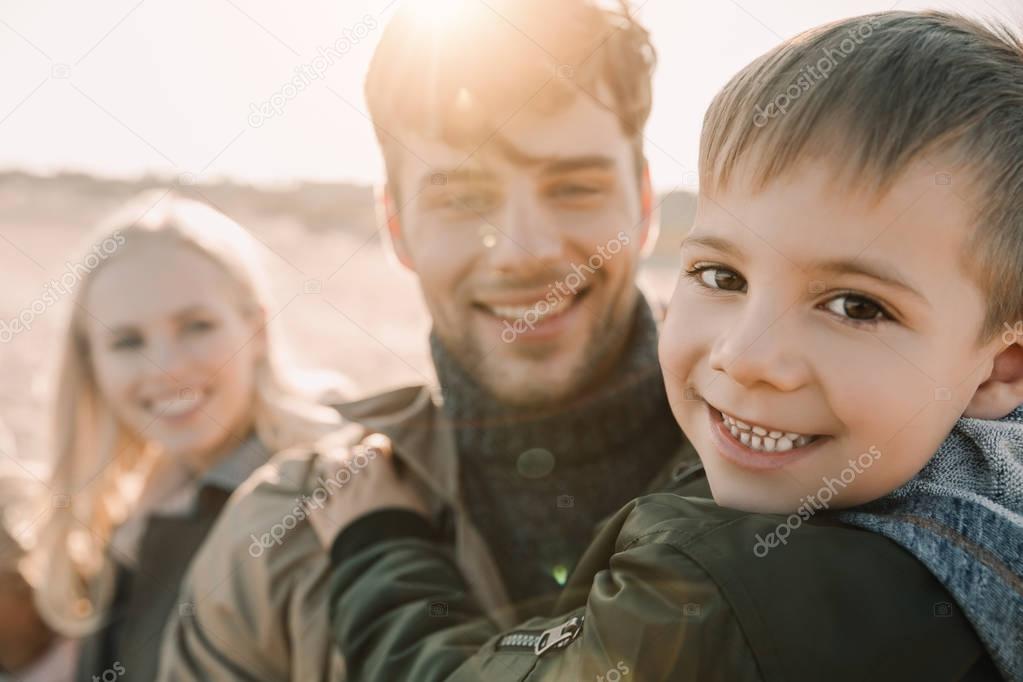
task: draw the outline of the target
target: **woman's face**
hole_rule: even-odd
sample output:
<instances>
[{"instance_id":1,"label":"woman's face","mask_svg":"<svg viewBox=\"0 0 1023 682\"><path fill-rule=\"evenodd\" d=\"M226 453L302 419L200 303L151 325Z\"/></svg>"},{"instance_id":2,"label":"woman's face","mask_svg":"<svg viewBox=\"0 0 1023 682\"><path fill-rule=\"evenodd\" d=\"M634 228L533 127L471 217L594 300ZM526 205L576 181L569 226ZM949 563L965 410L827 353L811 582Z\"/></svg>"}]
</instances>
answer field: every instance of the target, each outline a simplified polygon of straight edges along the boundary
<instances>
[{"instance_id":1,"label":"woman's face","mask_svg":"<svg viewBox=\"0 0 1023 682\"><path fill-rule=\"evenodd\" d=\"M266 353L262 311L245 312L237 286L222 268L199 252L167 239L132 240L94 275L84 298L85 327L92 367L101 394L123 426L144 441L156 444L173 456L186 458L194 467L205 468L215 454L244 435L251 426L255 393L255 364Z\"/></svg>"}]
</instances>

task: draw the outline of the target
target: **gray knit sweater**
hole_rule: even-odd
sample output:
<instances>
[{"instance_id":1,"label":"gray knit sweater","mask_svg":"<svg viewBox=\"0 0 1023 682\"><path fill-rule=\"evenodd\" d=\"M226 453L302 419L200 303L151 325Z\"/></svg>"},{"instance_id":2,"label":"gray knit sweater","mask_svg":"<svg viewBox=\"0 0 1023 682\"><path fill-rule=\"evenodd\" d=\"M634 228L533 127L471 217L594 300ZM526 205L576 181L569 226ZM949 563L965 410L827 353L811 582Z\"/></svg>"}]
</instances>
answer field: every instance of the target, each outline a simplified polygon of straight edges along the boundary
<instances>
[{"instance_id":1,"label":"gray knit sweater","mask_svg":"<svg viewBox=\"0 0 1023 682\"><path fill-rule=\"evenodd\" d=\"M657 327L647 302L639 301L627 347L613 374L598 386L566 404L534 411L503 405L471 378L434 337L431 344L444 402L444 411L455 427L462 492L470 516L483 535L500 568L509 594L523 618L541 609L554 596L592 538L596 525L632 498L642 494L684 441L670 410L656 353Z\"/></svg>"}]
</instances>

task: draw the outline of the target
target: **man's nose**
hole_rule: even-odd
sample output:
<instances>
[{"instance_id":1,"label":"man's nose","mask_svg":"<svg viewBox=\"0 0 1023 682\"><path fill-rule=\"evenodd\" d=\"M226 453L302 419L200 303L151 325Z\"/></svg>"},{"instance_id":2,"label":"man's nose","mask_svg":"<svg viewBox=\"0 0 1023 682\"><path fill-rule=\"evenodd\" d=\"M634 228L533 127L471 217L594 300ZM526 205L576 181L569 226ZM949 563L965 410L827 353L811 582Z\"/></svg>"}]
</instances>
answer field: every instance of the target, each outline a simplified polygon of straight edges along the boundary
<instances>
[{"instance_id":1,"label":"man's nose","mask_svg":"<svg viewBox=\"0 0 1023 682\"><path fill-rule=\"evenodd\" d=\"M494 224L483 227L488 230L491 241L490 260L495 268L508 272L519 272L548 269L563 258L564 252L563 238L556 222L531 201L510 202L505 209L495 216Z\"/></svg>"}]
</instances>

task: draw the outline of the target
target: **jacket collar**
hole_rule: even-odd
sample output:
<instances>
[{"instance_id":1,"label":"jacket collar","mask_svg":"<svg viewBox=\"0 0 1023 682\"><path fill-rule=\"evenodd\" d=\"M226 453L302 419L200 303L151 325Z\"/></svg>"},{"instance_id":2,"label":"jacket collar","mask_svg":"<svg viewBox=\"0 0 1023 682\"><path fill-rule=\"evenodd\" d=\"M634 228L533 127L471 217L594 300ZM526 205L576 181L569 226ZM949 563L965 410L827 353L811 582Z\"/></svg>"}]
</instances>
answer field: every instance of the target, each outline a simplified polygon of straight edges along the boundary
<instances>
[{"instance_id":1,"label":"jacket collar","mask_svg":"<svg viewBox=\"0 0 1023 682\"><path fill-rule=\"evenodd\" d=\"M270 452L254 432L232 451L222 458L212 467L205 472L198 478L197 485L198 490L209 487L213 487L226 492L231 493L236 489L258 468L267 462Z\"/></svg>"},{"instance_id":2,"label":"jacket collar","mask_svg":"<svg viewBox=\"0 0 1023 682\"><path fill-rule=\"evenodd\" d=\"M418 478L446 503L452 505L457 504L458 476L454 434L451 424L442 414L439 390L436 386L416 385L401 388L360 400L334 406L345 419L359 423L367 429L384 434L392 441L396 457L412 470Z\"/></svg>"}]
</instances>

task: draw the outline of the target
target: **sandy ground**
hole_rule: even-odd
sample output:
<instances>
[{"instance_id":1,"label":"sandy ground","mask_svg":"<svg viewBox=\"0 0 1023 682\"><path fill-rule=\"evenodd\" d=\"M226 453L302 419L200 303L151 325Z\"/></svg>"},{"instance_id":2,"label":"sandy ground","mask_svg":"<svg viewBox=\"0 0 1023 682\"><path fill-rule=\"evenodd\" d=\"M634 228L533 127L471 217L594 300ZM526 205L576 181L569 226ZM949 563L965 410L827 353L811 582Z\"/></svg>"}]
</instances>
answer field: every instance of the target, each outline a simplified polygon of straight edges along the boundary
<instances>
[{"instance_id":1,"label":"sandy ground","mask_svg":"<svg viewBox=\"0 0 1023 682\"><path fill-rule=\"evenodd\" d=\"M310 230L292 218L228 211L259 239L274 291L274 324L284 333L297 359L306 367L327 367L349 375L362 393L410 382L421 382L432 377L426 340L430 325L414 277L392 262L372 224ZM69 260L75 259L81 236L91 223L118 202L103 198L88 201L48 199L34 203L23 197L0 197L0 270L4 281L0 291L0 320L9 321L42 297L48 281L61 276ZM47 460L48 405L53 386L58 347L69 306L63 299L34 316L31 328L0 344L0 416L13 431L20 457L37 463ZM641 281L646 291L666 300L675 275L672 267L645 265Z\"/></svg>"}]
</instances>

